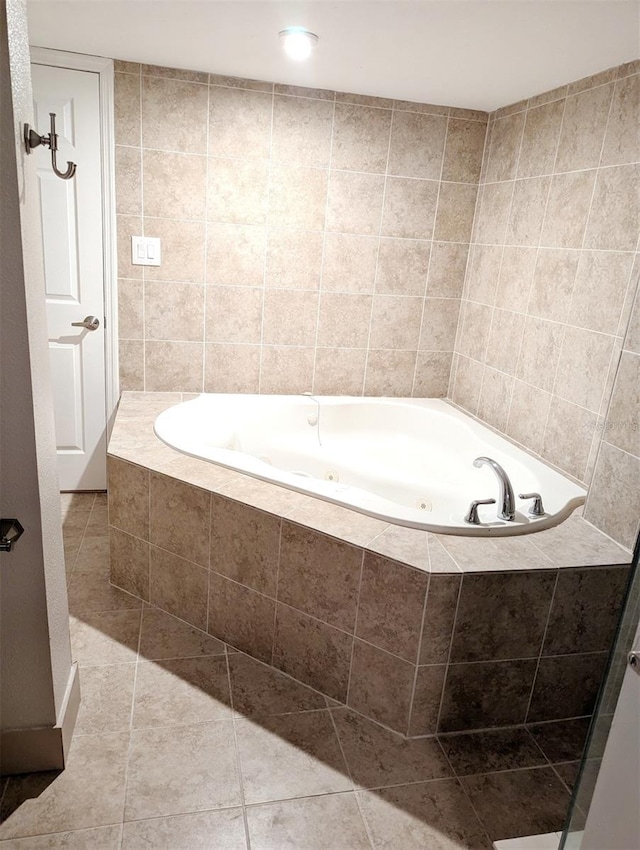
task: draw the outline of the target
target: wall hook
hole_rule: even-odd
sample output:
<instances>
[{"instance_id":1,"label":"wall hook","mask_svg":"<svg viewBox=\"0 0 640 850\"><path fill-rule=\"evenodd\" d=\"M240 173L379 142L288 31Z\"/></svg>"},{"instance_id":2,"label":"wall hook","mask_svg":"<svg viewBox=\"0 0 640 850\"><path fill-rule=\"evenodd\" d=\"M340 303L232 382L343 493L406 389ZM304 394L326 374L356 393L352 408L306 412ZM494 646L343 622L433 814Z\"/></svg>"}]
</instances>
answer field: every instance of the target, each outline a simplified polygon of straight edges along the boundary
<instances>
[{"instance_id":1,"label":"wall hook","mask_svg":"<svg viewBox=\"0 0 640 850\"><path fill-rule=\"evenodd\" d=\"M24 126L24 141L27 154L31 153L32 149L40 145L51 148L52 167L55 174L60 178L65 180L70 179L75 175L77 167L75 163L68 161L66 171L62 172L57 166L56 153L58 149L58 137L56 133L56 113L50 113L50 133L46 135L40 135L26 122Z\"/></svg>"}]
</instances>

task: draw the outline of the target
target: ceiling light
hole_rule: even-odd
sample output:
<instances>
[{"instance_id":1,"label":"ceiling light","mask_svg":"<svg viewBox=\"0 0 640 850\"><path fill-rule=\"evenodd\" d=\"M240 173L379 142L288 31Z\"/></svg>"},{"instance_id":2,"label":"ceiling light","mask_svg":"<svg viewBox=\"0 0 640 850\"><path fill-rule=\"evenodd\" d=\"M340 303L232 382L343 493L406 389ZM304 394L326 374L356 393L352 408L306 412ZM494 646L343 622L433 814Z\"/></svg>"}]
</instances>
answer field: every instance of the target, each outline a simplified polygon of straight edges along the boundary
<instances>
[{"instance_id":1,"label":"ceiling light","mask_svg":"<svg viewBox=\"0 0 640 850\"><path fill-rule=\"evenodd\" d=\"M283 48L288 57L296 61L302 61L309 58L313 49L319 41L318 36L302 27L289 27L279 33Z\"/></svg>"}]
</instances>

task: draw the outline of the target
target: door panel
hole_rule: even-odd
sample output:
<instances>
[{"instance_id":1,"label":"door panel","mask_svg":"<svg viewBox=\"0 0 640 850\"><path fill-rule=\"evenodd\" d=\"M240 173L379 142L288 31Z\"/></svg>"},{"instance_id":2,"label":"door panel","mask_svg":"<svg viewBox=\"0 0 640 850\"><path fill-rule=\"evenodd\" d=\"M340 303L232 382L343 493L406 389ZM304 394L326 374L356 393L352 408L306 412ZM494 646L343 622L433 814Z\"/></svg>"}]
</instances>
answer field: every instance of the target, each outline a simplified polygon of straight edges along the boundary
<instances>
[{"instance_id":1,"label":"door panel","mask_svg":"<svg viewBox=\"0 0 640 850\"><path fill-rule=\"evenodd\" d=\"M77 174L70 180L60 180L52 171L50 150L41 146L34 150L37 162L44 247L45 281L60 486L62 490L105 489L106 485L106 433L103 226L99 73L32 64L36 131L41 134L49 133L49 112L55 112L58 138L58 165L64 171L68 159L77 163ZM90 315L98 316L101 325L94 331L71 325Z\"/></svg>"}]
</instances>

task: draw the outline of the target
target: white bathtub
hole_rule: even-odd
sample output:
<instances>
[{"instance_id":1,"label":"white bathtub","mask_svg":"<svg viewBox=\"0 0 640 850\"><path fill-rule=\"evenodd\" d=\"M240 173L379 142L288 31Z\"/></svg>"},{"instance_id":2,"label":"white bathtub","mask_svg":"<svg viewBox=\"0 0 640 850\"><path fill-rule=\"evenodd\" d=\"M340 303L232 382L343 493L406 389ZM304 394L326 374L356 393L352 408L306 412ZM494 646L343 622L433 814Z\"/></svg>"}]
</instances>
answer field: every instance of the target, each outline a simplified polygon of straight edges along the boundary
<instances>
[{"instance_id":1,"label":"white bathtub","mask_svg":"<svg viewBox=\"0 0 640 850\"><path fill-rule=\"evenodd\" d=\"M155 421L155 433L163 442L182 452L396 524L434 532L476 536L504 536L531 533L558 524L585 501L586 490L440 399L402 399L284 396L205 394L162 412ZM498 480L489 467L474 468L474 459L485 454L501 464L511 479L519 510L513 522L498 519L497 505L479 507L480 526L464 521L472 500L498 497ZM534 492L542 495L546 516L533 519L526 514L531 502L521 502L516 494Z\"/></svg>"}]
</instances>

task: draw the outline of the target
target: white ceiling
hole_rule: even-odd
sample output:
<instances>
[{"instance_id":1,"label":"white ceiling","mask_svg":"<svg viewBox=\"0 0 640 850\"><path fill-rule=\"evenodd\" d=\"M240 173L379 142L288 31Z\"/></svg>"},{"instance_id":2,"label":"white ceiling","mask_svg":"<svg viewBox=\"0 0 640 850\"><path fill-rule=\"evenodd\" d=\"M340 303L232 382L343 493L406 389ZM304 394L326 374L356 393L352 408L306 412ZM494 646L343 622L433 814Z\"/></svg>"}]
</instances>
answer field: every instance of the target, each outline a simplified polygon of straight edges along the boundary
<instances>
[{"instance_id":1,"label":"white ceiling","mask_svg":"<svg viewBox=\"0 0 640 850\"><path fill-rule=\"evenodd\" d=\"M412 0L352 0L301 2L234 0L28 0L31 44L122 59L286 83L463 107L491 110L640 56L640 0ZM309 63L295 64L283 57L277 32L289 25L302 25L319 35L319 45Z\"/></svg>"}]
</instances>

